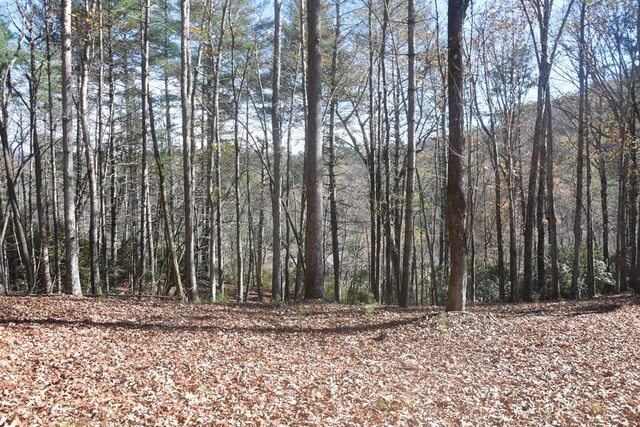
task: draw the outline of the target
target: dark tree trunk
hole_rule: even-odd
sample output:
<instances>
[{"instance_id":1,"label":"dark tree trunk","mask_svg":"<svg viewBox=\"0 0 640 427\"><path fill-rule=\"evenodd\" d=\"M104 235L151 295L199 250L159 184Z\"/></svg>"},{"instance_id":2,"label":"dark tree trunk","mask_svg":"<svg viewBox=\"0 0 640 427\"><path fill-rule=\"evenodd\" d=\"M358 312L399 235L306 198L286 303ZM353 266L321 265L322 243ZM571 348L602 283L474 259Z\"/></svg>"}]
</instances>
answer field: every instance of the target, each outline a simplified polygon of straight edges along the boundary
<instances>
[{"instance_id":1,"label":"dark tree trunk","mask_svg":"<svg viewBox=\"0 0 640 427\"><path fill-rule=\"evenodd\" d=\"M272 96L271 103L272 107L271 116L273 147L273 182L272 205L272 218L273 222L272 243L273 254L272 263L272 297L274 301L282 301L282 279L281 274L282 270L281 253L281 214L282 192L281 161L282 157L281 140L281 126L279 104L280 79L281 61L281 0L274 0L274 24L272 76ZM256 262L261 263L260 259Z\"/></svg>"},{"instance_id":2,"label":"dark tree trunk","mask_svg":"<svg viewBox=\"0 0 640 427\"><path fill-rule=\"evenodd\" d=\"M413 265L412 266L414 241L414 206L413 202L414 192L415 166L415 49L415 13L413 0L408 0L408 85L407 108L407 150L406 169L407 173L405 195L405 225L402 276L400 289L399 304L402 308L409 306L410 286L411 282Z\"/></svg>"},{"instance_id":3,"label":"dark tree trunk","mask_svg":"<svg viewBox=\"0 0 640 427\"><path fill-rule=\"evenodd\" d=\"M549 251L551 264L550 287L551 288L550 297L555 300L559 299L560 295L559 273L558 260L557 223L555 212L554 185L553 141L551 105L550 97L546 98L546 107L547 117L546 121L547 133L546 138L547 142L546 163L547 195L546 212L548 225L549 245Z\"/></svg>"},{"instance_id":4,"label":"dark tree trunk","mask_svg":"<svg viewBox=\"0 0 640 427\"><path fill-rule=\"evenodd\" d=\"M47 294L53 293L53 286L50 271L49 242L49 235L47 225L47 218L44 183L43 152L37 131L37 96L40 79L38 67L36 65L36 44L33 35L33 22L30 22L30 29L31 34L30 41L30 73L31 77L29 80L29 119L34 157L35 167L36 203L38 222L38 229L40 240L39 256L40 266L39 270L42 290Z\"/></svg>"},{"instance_id":5,"label":"dark tree trunk","mask_svg":"<svg viewBox=\"0 0 640 427\"><path fill-rule=\"evenodd\" d=\"M337 303L341 301L340 270L340 259L338 229L338 221L335 168L336 164L335 139L335 123L336 111L338 107L337 90L337 66L341 21L340 6L341 0L336 0L336 15L333 46L332 51L330 87L331 98L329 108L329 133L328 137L329 149L329 192L330 214L331 240L333 267L334 291L334 299Z\"/></svg>"},{"instance_id":6,"label":"dark tree trunk","mask_svg":"<svg viewBox=\"0 0 640 427\"><path fill-rule=\"evenodd\" d=\"M449 134L447 188L447 207L448 225L451 259L451 264L446 311L461 311L465 310L466 288L466 246L465 225L466 205L463 187L463 171L462 158L464 150L464 104L463 97L464 77L463 54L463 27L469 0L450 0L448 4L448 88L449 110Z\"/></svg>"},{"instance_id":7,"label":"dark tree trunk","mask_svg":"<svg viewBox=\"0 0 640 427\"><path fill-rule=\"evenodd\" d=\"M580 250L582 239L583 181L585 136L587 131L585 116L586 83L585 74L585 25L586 3L584 0L581 5L580 14L578 65L579 95L578 128L577 158L576 169L576 192L573 233L574 240L572 266L571 289L571 295L572 299L576 299L580 298L579 287L580 267L579 263L580 259ZM588 229L590 226L590 212L588 212L587 225ZM590 209L590 204L587 208ZM590 190L590 184L588 186Z\"/></svg>"}]
</instances>

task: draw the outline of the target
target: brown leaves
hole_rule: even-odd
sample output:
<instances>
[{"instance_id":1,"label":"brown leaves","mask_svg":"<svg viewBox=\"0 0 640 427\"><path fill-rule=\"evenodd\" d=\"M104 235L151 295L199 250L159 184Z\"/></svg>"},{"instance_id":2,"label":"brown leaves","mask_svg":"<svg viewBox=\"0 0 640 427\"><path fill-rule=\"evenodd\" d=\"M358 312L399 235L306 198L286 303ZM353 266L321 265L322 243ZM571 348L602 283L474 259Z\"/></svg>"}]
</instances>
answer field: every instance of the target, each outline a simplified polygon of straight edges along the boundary
<instances>
[{"instance_id":1,"label":"brown leaves","mask_svg":"<svg viewBox=\"0 0 640 427\"><path fill-rule=\"evenodd\" d=\"M589 302L476 307L467 314L446 315L430 310L377 309L373 312L356 307L319 304L279 307L256 305L184 305L172 302L75 299L60 297L4 298L0 298L0 421L9 425L87 424L176 425L546 425L638 425L640 411L636 398L640 390L640 377L636 366L640 327L640 309L631 297L608 298Z\"/></svg>"}]
</instances>

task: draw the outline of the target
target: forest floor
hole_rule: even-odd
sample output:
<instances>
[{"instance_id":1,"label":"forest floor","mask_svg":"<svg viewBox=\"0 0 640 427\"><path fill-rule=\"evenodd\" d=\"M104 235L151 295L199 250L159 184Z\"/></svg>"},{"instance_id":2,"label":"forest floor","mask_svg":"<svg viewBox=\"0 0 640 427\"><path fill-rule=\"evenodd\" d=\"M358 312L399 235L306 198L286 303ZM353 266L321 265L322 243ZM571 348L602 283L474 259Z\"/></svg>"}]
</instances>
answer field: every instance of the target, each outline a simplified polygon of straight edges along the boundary
<instances>
[{"instance_id":1,"label":"forest floor","mask_svg":"<svg viewBox=\"0 0 640 427\"><path fill-rule=\"evenodd\" d=\"M437 308L404 310L369 306L349 306L319 303L288 306L217 304L188 305L169 301L50 297L0 297L0 425L306 425L310 426L423 425L511 425L515 426L572 425L640 425L640 306L636 297L628 296L604 297L592 301L504 305L479 305L462 314L443 314Z\"/></svg>"}]
</instances>

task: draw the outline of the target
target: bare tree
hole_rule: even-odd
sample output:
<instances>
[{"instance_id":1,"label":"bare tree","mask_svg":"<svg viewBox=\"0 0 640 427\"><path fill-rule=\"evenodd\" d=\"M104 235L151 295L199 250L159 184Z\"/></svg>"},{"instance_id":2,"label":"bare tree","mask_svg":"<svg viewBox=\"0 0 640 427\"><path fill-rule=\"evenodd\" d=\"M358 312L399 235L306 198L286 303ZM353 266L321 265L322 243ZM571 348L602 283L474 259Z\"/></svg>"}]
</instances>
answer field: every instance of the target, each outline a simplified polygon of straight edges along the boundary
<instances>
[{"instance_id":1,"label":"bare tree","mask_svg":"<svg viewBox=\"0 0 640 427\"><path fill-rule=\"evenodd\" d=\"M558 41L574 0L569 1L565 14L559 29L554 38L550 40L552 0L521 0L522 8L526 16L534 44L539 73L538 78L536 116L527 198L525 217L524 244L524 273L522 295L524 300L533 301L533 277L532 273L533 243L533 230L534 218L538 201L536 189L542 147L545 142L548 127L547 120L551 120L550 111L546 111L550 105L547 101L549 94L549 81L553 62L555 58ZM557 278L557 261L552 266L554 273ZM538 28L539 36L535 36L535 24ZM547 214L552 216L555 222L555 215L552 211ZM552 250L552 256L557 249L557 245Z\"/></svg>"},{"instance_id":2,"label":"bare tree","mask_svg":"<svg viewBox=\"0 0 640 427\"><path fill-rule=\"evenodd\" d=\"M40 236L39 261L39 269L42 290L48 294L52 293L53 287L50 271L49 242L50 244L47 223L46 202L45 198L46 190L44 187L44 172L43 157L44 151L40 144L40 139L37 131L38 97L38 90L40 82L42 64L37 65L37 41L40 37L35 31L35 13L32 6L32 10L28 18L30 57L29 66L30 70L29 87L29 117L30 133L35 164L36 203L38 222L38 231Z\"/></svg>"},{"instance_id":3,"label":"bare tree","mask_svg":"<svg viewBox=\"0 0 640 427\"><path fill-rule=\"evenodd\" d=\"M272 107L271 114L273 149L273 177L272 210L273 229L272 238L273 251L272 264L272 297L274 301L282 301L281 258L281 214L282 192L281 161L282 157L281 138L281 127L279 103L281 63L281 10L282 4L281 0L274 0L274 27L272 73L272 94L271 103ZM261 262L260 258L257 262Z\"/></svg>"},{"instance_id":4,"label":"bare tree","mask_svg":"<svg viewBox=\"0 0 640 427\"><path fill-rule=\"evenodd\" d=\"M409 303L409 296L412 274L413 262L414 231L413 205L415 170L415 54L415 17L414 0L408 0L408 85L407 108L407 155L406 159L407 169L405 196L405 220L402 277L400 289L399 304L402 307L407 307Z\"/></svg>"},{"instance_id":5,"label":"bare tree","mask_svg":"<svg viewBox=\"0 0 640 427\"><path fill-rule=\"evenodd\" d=\"M462 162L464 146L464 124L463 97L464 75L463 52L463 27L469 0L450 0L448 4L448 85L449 107L449 135L447 189L447 210L451 260L448 295L446 307L446 311L464 311L466 301L466 246L465 225L466 205L463 187L463 167Z\"/></svg>"},{"instance_id":6,"label":"bare tree","mask_svg":"<svg viewBox=\"0 0 640 427\"><path fill-rule=\"evenodd\" d=\"M72 56L71 35L72 27L71 22L72 0L62 0L61 30L62 44L62 104L63 160L64 208L67 291L76 296L82 296L82 290L80 280L78 238L76 222L76 197L74 173L72 133L71 125L73 117L72 94Z\"/></svg>"},{"instance_id":7,"label":"bare tree","mask_svg":"<svg viewBox=\"0 0 640 427\"><path fill-rule=\"evenodd\" d=\"M95 3L89 0L84 3L84 11L86 26L84 37L81 61L80 92L80 97L78 107L78 113L81 125L82 140L85 156L89 189L90 221L89 230L90 272L91 294L100 295L101 291L99 264L99 245L98 238L99 216L99 204L95 165L95 153L91 144L88 117L89 110L88 105L89 70L93 56L92 41L92 35L93 17L95 13Z\"/></svg>"},{"instance_id":8,"label":"bare tree","mask_svg":"<svg viewBox=\"0 0 640 427\"><path fill-rule=\"evenodd\" d=\"M147 144L148 146L149 98L149 18L150 0L141 0L141 23L140 32L141 54L141 112L142 126L141 130L140 193L140 244L139 261L140 269L138 273L138 293L142 294L145 281L146 269L146 256L145 245L147 238L147 224L149 221L147 214L149 199L148 188L149 184L147 159L148 155Z\"/></svg>"},{"instance_id":9,"label":"bare tree","mask_svg":"<svg viewBox=\"0 0 640 427\"><path fill-rule=\"evenodd\" d=\"M192 87L190 41L190 0L181 0L181 71L180 75L181 99L183 154L183 173L185 248L184 263L186 286L189 291L189 299L193 302L199 301L198 287L196 276L194 238L194 226L193 175L191 141L191 127L192 112L191 97Z\"/></svg>"},{"instance_id":10,"label":"bare tree","mask_svg":"<svg viewBox=\"0 0 640 427\"><path fill-rule=\"evenodd\" d=\"M577 299L580 297L578 279L579 281L580 269L579 265L580 247L582 240L583 181L585 140L587 131L586 120L586 82L585 57L585 29L586 1L582 1L580 8L579 35L578 46L578 69L579 91L579 105L577 159L576 182L576 193L574 217L574 241L572 267L571 290L571 294L572 298ZM591 252L589 260L592 264L593 259L593 255ZM592 267L591 263L588 269ZM590 210L590 202L588 208Z\"/></svg>"},{"instance_id":11,"label":"bare tree","mask_svg":"<svg viewBox=\"0 0 640 427\"><path fill-rule=\"evenodd\" d=\"M307 101L308 105L306 134L305 139L305 183L307 202L307 213L305 233L305 297L311 299L322 299L324 295L323 244L323 194L322 150L323 142L322 119L322 62L321 39L321 0L306 0L308 33L307 38Z\"/></svg>"},{"instance_id":12,"label":"bare tree","mask_svg":"<svg viewBox=\"0 0 640 427\"><path fill-rule=\"evenodd\" d=\"M337 90L337 73L338 51L340 39L341 23L341 14L340 10L341 0L335 0L335 25L331 61L330 91L329 116L328 142L329 146L329 192L330 214L331 240L333 267L334 291L334 298L336 302L340 302L341 298L340 273L340 258L338 232L338 224L335 167L336 163L335 142L335 125L336 111L338 107Z\"/></svg>"}]
</instances>

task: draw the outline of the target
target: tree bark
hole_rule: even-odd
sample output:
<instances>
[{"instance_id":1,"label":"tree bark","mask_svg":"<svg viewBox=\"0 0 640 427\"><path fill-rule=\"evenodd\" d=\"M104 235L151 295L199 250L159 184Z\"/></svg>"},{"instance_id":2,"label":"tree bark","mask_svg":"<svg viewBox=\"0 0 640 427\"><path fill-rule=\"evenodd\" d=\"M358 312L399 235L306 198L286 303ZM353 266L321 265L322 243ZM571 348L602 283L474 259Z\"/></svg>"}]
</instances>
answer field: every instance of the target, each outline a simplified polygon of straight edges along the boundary
<instances>
[{"instance_id":1,"label":"tree bark","mask_svg":"<svg viewBox=\"0 0 640 427\"><path fill-rule=\"evenodd\" d=\"M53 287L55 291L60 292L62 290L59 242L60 233L58 205L58 197L57 168L52 166L51 171L52 212L53 231L54 269ZM51 24L50 19L45 19L45 26L46 66L47 82L47 97L48 105L53 105L53 88L52 75L51 28ZM48 132L50 148L49 150L51 166L56 164L55 146L54 142L55 138L55 127L53 113L53 108L48 108ZM45 0L45 13L49 16L51 4Z\"/></svg>"},{"instance_id":2,"label":"tree bark","mask_svg":"<svg viewBox=\"0 0 640 427\"><path fill-rule=\"evenodd\" d=\"M183 154L183 174L184 208L185 248L184 272L186 280L186 286L189 291L189 300L193 302L199 302L198 284L196 279L194 237L194 207L192 182L193 178L191 143L191 124L192 114L191 95L192 87L190 41L190 0L181 0L181 71L180 75L181 99Z\"/></svg>"},{"instance_id":3,"label":"tree bark","mask_svg":"<svg viewBox=\"0 0 640 427\"><path fill-rule=\"evenodd\" d=\"M141 25L141 58L142 62L141 67L141 130L140 193L140 239L139 243L140 247L139 260L140 269L138 273L138 293L142 294L146 278L147 256L145 250L147 239L151 237L148 231L148 222L151 220L147 217L148 205L149 202L147 153L148 137L149 83L149 16L150 0L141 0L141 7L142 16Z\"/></svg>"},{"instance_id":4,"label":"tree bark","mask_svg":"<svg viewBox=\"0 0 640 427\"><path fill-rule=\"evenodd\" d=\"M151 96L149 93L148 98L149 118L151 135L153 146L153 150L158 172L158 181L165 231L165 240L168 246L171 275L172 280L175 281L176 289L176 294L183 298L184 292L178 259L179 257L175 237L173 224L167 192L166 183L165 170L161 158L155 126L153 107ZM171 287L167 285L167 290Z\"/></svg>"},{"instance_id":5,"label":"tree bark","mask_svg":"<svg viewBox=\"0 0 640 427\"><path fill-rule=\"evenodd\" d=\"M272 238L273 255L272 260L272 300L278 302L283 300L282 291L282 280L281 273L282 269L281 254L281 214L282 192L281 161L282 157L281 138L281 125L279 104L281 60L281 8L282 4L281 0L274 0L274 29L273 46L271 116L273 148L273 182L272 205L272 219L273 223Z\"/></svg>"},{"instance_id":6,"label":"tree bark","mask_svg":"<svg viewBox=\"0 0 640 427\"><path fill-rule=\"evenodd\" d=\"M99 265L99 243L98 239L99 215L99 203L96 178L95 163L95 153L90 141L90 135L88 121L88 100L89 70L92 57L92 30L87 27L82 53L80 84L80 100L78 108L78 114L80 118L81 130L87 168L87 174L89 190L89 221L90 281L91 293L94 295L101 295L102 291L101 289ZM95 10L91 1L85 1L84 12L88 27L93 25L92 17Z\"/></svg>"},{"instance_id":7,"label":"tree bark","mask_svg":"<svg viewBox=\"0 0 640 427\"><path fill-rule=\"evenodd\" d=\"M447 188L447 209L451 262L449 285L446 308L447 311L464 311L466 302L466 244L465 227L466 205L463 187L463 168L462 161L464 149L464 106L463 93L464 81L463 44L463 28L467 8L469 4L469 0L450 0L448 4L448 87L449 109L449 134Z\"/></svg>"},{"instance_id":8,"label":"tree bark","mask_svg":"<svg viewBox=\"0 0 640 427\"><path fill-rule=\"evenodd\" d=\"M578 123L577 158L576 165L576 196L575 203L573 236L574 240L572 265L571 288L571 295L572 299L579 299L580 295L579 290L580 262L580 250L582 239L583 181L585 135L587 130L585 116L585 100L586 96L585 73L585 27L586 1L582 1L580 10L578 60L579 100ZM589 228L590 217L589 215L587 228Z\"/></svg>"},{"instance_id":9,"label":"tree bark","mask_svg":"<svg viewBox=\"0 0 640 427\"><path fill-rule=\"evenodd\" d=\"M38 222L38 229L40 240L39 256L40 260L40 270L41 288L47 294L53 293L53 286L50 271L49 242L49 236L47 224L46 199L45 201L46 191L44 184L43 151L40 145L40 141L37 130L37 103L38 89L40 80L38 67L36 65L36 49L35 34L33 34L33 21L29 23L31 35L30 40L30 69L29 90L29 119L33 150L34 150L36 197L36 203Z\"/></svg>"},{"instance_id":10,"label":"tree bark","mask_svg":"<svg viewBox=\"0 0 640 427\"><path fill-rule=\"evenodd\" d=\"M408 0L408 83L407 106L407 146L406 169L405 200L405 220L402 274L399 299L399 305L407 308L409 304L411 277L412 279L414 236L414 205L413 201L414 195L415 163L415 94L416 90L415 85L415 17L414 0Z\"/></svg>"},{"instance_id":11,"label":"tree bark","mask_svg":"<svg viewBox=\"0 0 640 427\"><path fill-rule=\"evenodd\" d=\"M322 119L322 62L321 39L321 0L306 0L308 33L307 38L307 101L308 105L305 141L305 156L306 160L305 183L307 198L307 215L305 233L305 298L312 299L322 299L324 295L324 281L322 244L323 240L323 215L322 148L323 142Z\"/></svg>"},{"instance_id":12,"label":"tree bark","mask_svg":"<svg viewBox=\"0 0 640 427\"><path fill-rule=\"evenodd\" d=\"M66 275L67 291L76 296L82 296L82 290L80 281L78 240L76 223L75 180L74 173L72 131L71 127L73 118L71 77L72 79L71 20L72 0L62 0L61 32L62 42L61 54L62 58L62 109L63 155L64 214L65 229Z\"/></svg>"},{"instance_id":13,"label":"tree bark","mask_svg":"<svg viewBox=\"0 0 640 427\"><path fill-rule=\"evenodd\" d=\"M538 9L544 6L544 10L539 10L537 14L540 33L540 49L538 61L538 71L539 69L537 92L536 123L535 123L527 199L525 214L524 235L524 274L522 292L522 298L526 301L533 301L533 279L532 275L533 245L533 229L537 203L537 195L536 191L538 170L541 149L544 142L545 129L544 125L545 111L545 101L548 94L549 81L551 66L548 56L548 39L550 4L550 0L543 0L542 4L537 4ZM521 1L525 10L524 0ZM528 25L533 26L532 21Z\"/></svg>"},{"instance_id":14,"label":"tree bark","mask_svg":"<svg viewBox=\"0 0 640 427\"><path fill-rule=\"evenodd\" d=\"M552 117L551 102L549 95L546 100L546 106L547 118L546 122L547 130L547 149L546 158L547 166L546 170L547 188L547 195L546 212L548 225L549 245L551 268L550 286L551 290L551 298L555 300L559 299L560 295L559 272L558 260L557 223L555 212L554 187L554 161Z\"/></svg>"},{"instance_id":15,"label":"tree bark","mask_svg":"<svg viewBox=\"0 0 640 427\"><path fill-rule=\"evenodd\" d=\"M337 303L341 301L340 267L340 255L339 250L338 227L337 196L335 169L336 163L335 140L335 123L336 111L338 107L337 90L337 68L338 54L341 26L341 11L340 13L341 0L335 0L336 11L334 37L332 49L330 88L331 97L329 108L329 133L328 137L329 149L329 191L330 213L331 240L333 267L334 291L334 299Z\"/></svg>"}]
</instances>

